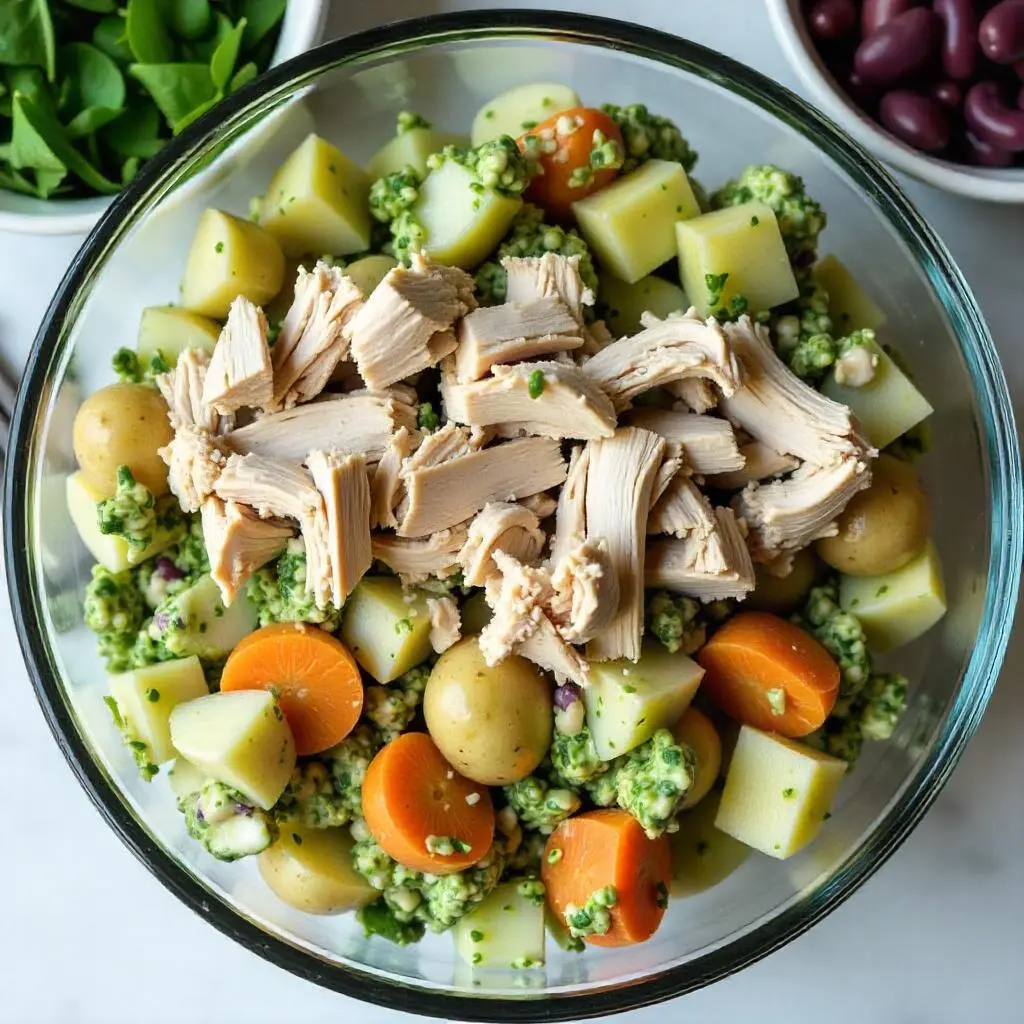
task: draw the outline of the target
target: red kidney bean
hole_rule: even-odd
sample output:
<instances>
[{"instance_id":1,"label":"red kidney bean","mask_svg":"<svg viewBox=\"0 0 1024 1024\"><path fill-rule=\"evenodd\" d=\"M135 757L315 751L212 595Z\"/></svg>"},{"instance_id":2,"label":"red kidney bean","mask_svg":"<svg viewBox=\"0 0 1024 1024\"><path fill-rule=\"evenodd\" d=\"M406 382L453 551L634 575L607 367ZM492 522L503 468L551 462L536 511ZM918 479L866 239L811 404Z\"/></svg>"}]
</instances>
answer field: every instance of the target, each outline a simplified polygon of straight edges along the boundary
<instances>
[{"instance_id":1,"label":"red kidney bean","mask_svg":"<svg viewBox=\"0 0 1024 1024\"><path fill-rule=\"evenodd\" d=\"M966 134L967 152L968 161L979 166L998 168L1010 167L1013 163L1013 154L993 146L968 131Z\"/></svg>"},{"instance_id":2,"label":"red kidney bean","mask_svg":"<svg viewBox=\"0 0 1024 1024\"><path fill-rule=\"evenodd\" d=\"M983 53L992 61L1002 64L1011 64L1024 58L1024 0L1003 0L985 14L979 26L978 36Z\"/></svg>"},{"instance_id":3,"label":"red kidney bean","mask_svg":"<svg viewBox=\"0 0 1024 1024\"><path fill-rule=\"evenodd\" d=\"M990 81L984 81L975 84L967 93L964 103L964 115L968 126L979 139L1009 153L1024 151L1024 112L1007 105L1004 101L997 83Z\"/></svg>"},{"instance_id":4,"label":"red kidney bean","mask_svg":"<svg viewBox=\"0 0 1024 1024\"><path fill-rule=\"evenodd\" d=\"M911 8L916 0L863 0L861 12L861 32L863 37L868 37L893 19Z\"/></svg>"},{"instance_id":5,"label":"red kidney bean","mask_svg":"<svg viewBox=\"0 0 1024 1024\"><path fill-rule=\"evenodd\" d=\"M851 33L857 23L857 8L854 0L818 0L811 9L808 18L809 29L816 38L827 41L836 41Z\"/></svg>"},{"instance_id":6,"label":"red kidney bean","mask_svg":"<svg viewBox=\"0 0 1024 1024\"><path fill-rule=\"evenodd\" d=\"M942 61L945 73L954 79L965 80L974 76L978 51L977 21L972 0L933 0L932 9L944 24L944 39L942 49Z\"/></svg>"},{"instance_id":7,"label":"red kidney bean","mask_svg":"<svg viewBox=\"0 0 1024 1024\"><path fill-rule=\"evenodd\" d=\"M955 82L946 80L938 82L931 87L930 95L945 107L952 109L959 107L963 97L961 87Z\"/></svg>"},{"instance_id":8,"label":"red kidney bean","mask_svg":"<svg viewBox=\"0 0 1024 1024\"><path fill-rule=\"evenodd\" d=\"M933 98L911 90L892 90L882 98L879 110L880 121L890 132L914 148L927 152L934 152L945 148L950 141L951 131L950 121L945 107Z\"/></svg>"},{"instance_id":9,"label":"red kidney bean","mask_svg":"<svg viewBox=\"0 0 1024 1024\"><path fill-rule=\"evenodd\" d=\"M928 64L937 46L940 32L940 24L935 14L927 8L917 7L909 10L891 20L859 44L854 59L854 70L867 82L891 84L920 71Z\"/></svg>"}]
</instances>

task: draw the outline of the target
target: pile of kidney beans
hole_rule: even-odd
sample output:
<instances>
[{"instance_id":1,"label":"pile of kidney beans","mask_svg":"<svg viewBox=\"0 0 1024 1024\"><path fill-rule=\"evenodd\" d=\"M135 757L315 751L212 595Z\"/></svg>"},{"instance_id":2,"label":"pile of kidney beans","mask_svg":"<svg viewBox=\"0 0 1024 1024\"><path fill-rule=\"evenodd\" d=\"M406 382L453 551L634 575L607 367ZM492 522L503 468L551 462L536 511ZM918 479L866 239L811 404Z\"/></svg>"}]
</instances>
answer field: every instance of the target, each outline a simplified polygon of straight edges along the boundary
<instances>
[{"instance_id":1,"label":"pile of kidney beans","mask_svg":"<svg viewBox=\"0 0 1024 1024\"><path fill-rule=\"evenodd\" d=\"M989 167L1024 166L1024 0L804 0L806 23L820 54L844 90L869 115L897 137L916 149L951 160Z\"/></svg>"}]
</instances>

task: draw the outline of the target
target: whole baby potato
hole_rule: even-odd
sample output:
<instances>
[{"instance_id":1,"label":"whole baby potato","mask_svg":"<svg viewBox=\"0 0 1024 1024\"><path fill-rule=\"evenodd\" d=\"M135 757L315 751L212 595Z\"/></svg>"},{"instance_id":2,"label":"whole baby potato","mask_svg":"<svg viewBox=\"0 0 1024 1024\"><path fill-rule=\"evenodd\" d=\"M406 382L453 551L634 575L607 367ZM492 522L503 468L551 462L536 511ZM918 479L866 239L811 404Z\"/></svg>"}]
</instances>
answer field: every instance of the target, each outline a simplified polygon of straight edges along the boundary
<instances>
[{"instance_id":1,"label":"whole baby potato","mask_svg":"<svg viewBox=\"0 0 1024 1024\"><path fill-rule=\"evenodd\" d=\"M774 575L759 565L755 571L755 589L747 598L744 607L784 615L794 610L803 600L815 582L820 564L809 547L795 553L792 559L790 572L784 576Z\"/></svg>"},{"instance_id":2,"label":"whole baby potato","mask_svg":"<svg viewBox=\"0 0 1024 1024\"><path fill-rule=\"evenodd\" d=\"M552 696L549 682L531 662L514 654L492 668L486 664L476 636L469 636L447 650L436 663L425 688L423 708L428 731L438 748L453 767L470 779L485 785L506 785L526 777L537 767L549 749L552 733Z\"/></svg>"},{"instance_id":3,"label":"whole baby potato","mask_svg":"<svg viewBox=\"0 0 1024 1024\"><path fill-rule=\"evenodd\" d=\"M908 463L883 454L875 461L871 486L854 497L838 521L838 535L817 541L816 548L818 555L833 568L848 575L869 576L892 572L908 563L923 549L929 534L929 512L927 500L913 469Z\"/></svg>"},{"instance_id":4,"label":"whole baby potato","mask_svg":"<svg viewBox=\"0 0 1024 1024\"><path fill-rule=\"evenodd\" d=\"M113 495L116 489L117 469L122 465L129 466L138 482L144 485L158 497L168 493L167 468L157 451L173 439L166 402L155 388L143 384L121 383L107 386L91 395L78 410L73 427L73 444L76 457L87 478L106 494Z\"/></svg>"}]
</instances>

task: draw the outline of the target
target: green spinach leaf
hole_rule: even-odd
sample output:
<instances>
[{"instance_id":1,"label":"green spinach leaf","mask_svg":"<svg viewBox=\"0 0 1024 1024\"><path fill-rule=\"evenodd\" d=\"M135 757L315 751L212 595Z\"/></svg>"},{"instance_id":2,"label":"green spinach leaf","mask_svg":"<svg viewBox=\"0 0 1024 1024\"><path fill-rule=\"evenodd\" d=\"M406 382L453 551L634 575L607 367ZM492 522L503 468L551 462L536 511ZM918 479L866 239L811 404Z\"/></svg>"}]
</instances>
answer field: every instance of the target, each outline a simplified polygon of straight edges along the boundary
<instances>
[{"instance_id":1,"label":"green spinach leaf","mask_svg":"<svg viewBox=\"0 0 1024 1024\"><path fill-rule=\"evenodd\" d=\"M11 167L0 165L0 188L14 192L32 196L38 195L36 188L29 179Z\"/></svg>"},{"instance_id":2,"label":"green spinach leaf","mask_svg":"<svg viewBox=\"0 0 1024 1024\"><path fill-rule=\"evenodd\" d=\"M201 38L210 28L213 22L213 12L209 0L169 0L168 17L170 25L176 34L185 39L190 40Z\"/></svg>"},{"instance_id":3,"label":"green spinach leaf","mask_svg":"<svg viewBox=\"0 0 1024 1024\"><path fill-rule=\"evenodd\" d=\"M210 65L210 75L218 91L222 91L227 88L233 73L241 47L242 37L247 23L243 17L234 27L218 46L211 58Z\"/></svg>"},{"instance_id":4,"label":"green spinach leaf","mask_svg":"<svg viewBox=\"0 0 1024 1024\"><path fill-rule=\"evenodd\" d=\"M147 101L128 107L116 121L101 130L101 137L106 146L121 157L147 159L155 156L166 143L165 139L159 137L162 124L160 114L156 107Z\"/></svg>"},{"instance_id":5,"label":"green spinach leaf","mask_svg":"<svg viewBox=\"0 0 1024 1024\"><path fill-rule=\"evenodd\" d=\"M173 41L164 22L159 5L155 0L128 0L127 11L127 36L128 44L137 62L145 64L167 64L174 61L175 55Z\"/></svg>"},{"instance_id":6,"label":"green spinach leaf","mask_svg":"<svg viewBox=\"0 0 1024 1024\"><path fill-rule=\"evenodd\" d=\"M247 25L243 40L243 49L247 52L261 42L278 24L283 18L288 0L240 0L236 8L236 14L246 18Z\"/></svg>"},{"instance_id":7,"label":"green spinach leaf","mask_svg":"<svg viewBox=\"0 0 1024 1024\"><path fill-rule=\"evenodd\" d=\"M238 90L256 78L259 72L256 64L249 62L241 67L234 75L231 80L228 91L232 93Z\"/></svg>"},{"instance_id":8,"label":"green spinach leaf","mask_svg":"<svg viewBox=\"0 0 1024 1024\"><path fill-rule=\"evenodd\" d=\"M81 109L65 126L65 130L68 137L73 140L95 134L100 129L113 122L124 113L124 108L113 108L101 106L94 106Z\"/></svg>"},{"instance_id":9,"label":"green spinach leaf","mask_svg":"<svg viewBox=\"0 0 1024 1024\"><path fill-rule=\"evenodd\" d=\"M91 107L102 107L118 110L124 106L126 93L124 78L116 63L98 48L88 43L77 42L64 45L58 51L57 59L58 71L69 84L67 96L62 99L62 113L74 115Z\"/></svg>"},{"instance_id":10,"label":"green spinach leaf","mask_svg":"<svg viewBox=\"0 0 1024 1024\"><path fill-rule=\"evenodd\" d=\"M31 65L43 68L49 81L55 81L55 38L48 0L4 0L0 5L0 64L13 65Z\"/></svg>"},{"instance_id":11,"label":"green spinach leaf","mask_svg":"<svg viewBox=\"0 0 1024 1024\"><path fill-rule=\"evenodd\" d=\"M120 64L129 64L135 59L127 41L127 27L125 18L114 15L101 18L94 28L92 36L93 45Z\"/></svg>"},{"instance_id":12,"label":"green spinach leaf","mask_svg":"<svg viewBox=\"0 0 1024 1024\"><path fill-rule=\"evenodd\" d=\"M105 14L114 13L117 9L117 5L116 0L62 0L65 4L95 13Z\"/></svg>"},{"instance_id":13,"label":"green spinach leaf","mask_svg":"<svg viewBox=\"0 0 1024 1024\"><path fill-rule=\"evenodd\" d=\"M209 67L203 64L175 63L169 64L135 64L130 66L129 73L144 86L174 132L198 108L217 98L217 90L211 77Z\"/></svg>"}]
</instances>

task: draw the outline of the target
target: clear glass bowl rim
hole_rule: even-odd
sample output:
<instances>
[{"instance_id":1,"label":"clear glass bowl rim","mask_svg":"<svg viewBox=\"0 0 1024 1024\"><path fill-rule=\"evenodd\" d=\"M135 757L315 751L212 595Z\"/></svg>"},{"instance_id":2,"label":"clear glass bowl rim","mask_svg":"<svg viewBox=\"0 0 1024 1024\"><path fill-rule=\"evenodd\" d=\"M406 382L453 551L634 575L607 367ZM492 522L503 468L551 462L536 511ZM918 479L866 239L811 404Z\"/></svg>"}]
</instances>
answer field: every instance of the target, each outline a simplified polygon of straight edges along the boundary
<instances>
[{"instance_id":1,"label":"clear glass bowl rim","mask_svg":"<svg viewBox=\"0 0 1024 1024\"><path fill-rule=\"evenodd\" d=\"M752 69L703 46L663 32L612 19L555 11L494 10L433 15L388 25L326 43L275 68L204 116L144 167L136 181L117 198L72 261L41 323L25 370L13 419L4 491L5 553L13 618L30 677L48 725L83 788L120 839L171 892L224 933L278 966L335 991L394 1009L447 1019L518 1021L576 1020L643 1007L692 991L741 970L794 939L848 898L902 843L936 798L978 725L996 681L1012 626L1021 573L1024 513L1019 446L1009 394L996 351L977 304L951 256L886 171L835 124L785 88ZM49 408L51 371L60 358L64 323L107 251L152 196L220 132L260 102L330 68L380 58L408 56L437 44L560 40L644 58L702 77L759 107L814 143L856 183L896 230L928 276L954 329L974 388L991 498L988 581L977 643L937 739L886 815L832 878L767 921L687 963L636 980L565 995L525 990L521 999L448 994L388 980L321 959L266 932L200 883L156 842L126 806L87 748L49 655L32 556L31 473L39 458L40 411Z\"/></svg>"}]
</instances>

